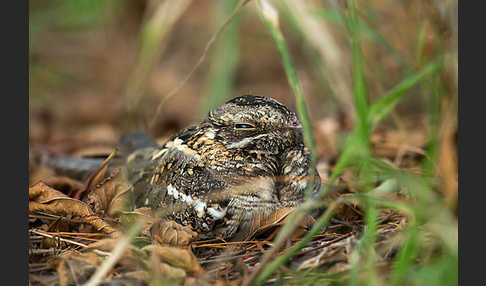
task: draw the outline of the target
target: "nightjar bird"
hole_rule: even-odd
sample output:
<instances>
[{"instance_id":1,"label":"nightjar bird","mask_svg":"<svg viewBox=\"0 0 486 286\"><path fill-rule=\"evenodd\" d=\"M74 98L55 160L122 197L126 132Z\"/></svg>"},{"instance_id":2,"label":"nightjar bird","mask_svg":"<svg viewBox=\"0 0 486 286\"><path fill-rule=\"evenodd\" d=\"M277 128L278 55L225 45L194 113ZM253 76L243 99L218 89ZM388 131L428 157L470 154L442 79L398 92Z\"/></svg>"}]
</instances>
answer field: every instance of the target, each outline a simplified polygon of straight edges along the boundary
<instances>
[{"instance_id":1,"label":"nightjar bird","mask_svg":"<svg viewBox=\"0 0 486 286\"><path fill-rule=\"evenodd\" d=\"M301 125L295 113L274 99L261 96L246 95L231 99L219 107L209 112L208 116L200 122L184 129L172 137L162 146L152 146L140 149L127 156L124 169L125 175L134 188L133 196L135 207L149 206L153 209L163 210L168 218L184 226L190 226L203 237L220 237L226 239L245 239L258 223L275 212L285 208L290 209L302 203L307 185L312 182L314 186L314 192L320 188L320 179L318 173L314 172L315 176L310 176L311 161L309 152L303 142Z\"/></svg>"}]
</instances>

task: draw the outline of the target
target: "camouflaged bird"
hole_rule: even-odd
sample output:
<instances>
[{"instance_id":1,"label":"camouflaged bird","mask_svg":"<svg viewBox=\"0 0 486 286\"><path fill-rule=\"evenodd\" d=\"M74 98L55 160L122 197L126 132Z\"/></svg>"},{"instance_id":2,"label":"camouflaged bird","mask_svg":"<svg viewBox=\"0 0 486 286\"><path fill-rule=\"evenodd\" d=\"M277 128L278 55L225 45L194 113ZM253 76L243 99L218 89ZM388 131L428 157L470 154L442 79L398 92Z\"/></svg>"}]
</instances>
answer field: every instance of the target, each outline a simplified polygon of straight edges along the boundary
<instances>
[{"instance_id":1,"label":"camouflaged bird","mask_svg":"<svg viewBox=\"0 0 486 286\"><path fill-rule=\"evenodd\" d=\"M220 237L226 239L244 239L266 218L283 209L292 209L303 201L306 187L313 179L314 191L320 188L320 179L318 175L310 177L310 153L304 145L300 123L295 113L275 100L267 97L246 95L232 99L209 113L205 119L179 132L160 147L152 146L137 150L128 156L124 168L125 175L133 185L135 207L149 206L153 209L162 209L167 215L166 219L175 221L183 226L190 226L204 237Z\"/></svg>"}]
</instances>

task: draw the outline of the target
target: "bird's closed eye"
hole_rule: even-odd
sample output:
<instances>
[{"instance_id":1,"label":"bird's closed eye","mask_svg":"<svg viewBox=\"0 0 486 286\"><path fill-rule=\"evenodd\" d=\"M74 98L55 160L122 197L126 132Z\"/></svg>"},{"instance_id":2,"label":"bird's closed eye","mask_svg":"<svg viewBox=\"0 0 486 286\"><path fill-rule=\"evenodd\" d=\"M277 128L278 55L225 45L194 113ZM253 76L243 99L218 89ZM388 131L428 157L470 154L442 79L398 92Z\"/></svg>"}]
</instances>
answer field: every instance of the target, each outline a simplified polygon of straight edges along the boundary
<instances>
[{"instance_id":1,"label":"bird's closed eye","mask_svg":"<svg viewBox=\"0 0 486 286\"><path fill-rule=\"evenodd\" d=\"M252 125L247 123L237 123L236 125L235 123L235 128L238 129L246 130L250 129L254 129L256 127Z\"/></svg>"}]
</instances>

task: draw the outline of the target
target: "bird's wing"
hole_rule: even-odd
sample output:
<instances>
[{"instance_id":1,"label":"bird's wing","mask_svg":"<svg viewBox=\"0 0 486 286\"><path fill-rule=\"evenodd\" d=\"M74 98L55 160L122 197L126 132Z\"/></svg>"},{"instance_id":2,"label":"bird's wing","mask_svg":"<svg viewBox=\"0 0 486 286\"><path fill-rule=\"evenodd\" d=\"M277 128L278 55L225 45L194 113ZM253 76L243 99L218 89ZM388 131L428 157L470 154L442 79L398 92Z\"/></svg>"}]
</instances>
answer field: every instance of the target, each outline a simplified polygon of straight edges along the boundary
<instances>
[{"instance_id":1,"label":"bird's wing","mask_svg":"<svg viewBox=\"0 0 486 286\"><path fill-rule=\"evenodd\" d=\"M318 172L314 171L315 176L311 176L311 164L310 155L307 149L302 145L295 148L287 150L282 156L282 164L280 170L280 174L277 180L277 191L279 195L279 199L284 206L294 206L302 202L304 198L306 189L310 182L314 184L312 192L315 192L320 189L321 182Z\"/></svg>"}]
</instances>

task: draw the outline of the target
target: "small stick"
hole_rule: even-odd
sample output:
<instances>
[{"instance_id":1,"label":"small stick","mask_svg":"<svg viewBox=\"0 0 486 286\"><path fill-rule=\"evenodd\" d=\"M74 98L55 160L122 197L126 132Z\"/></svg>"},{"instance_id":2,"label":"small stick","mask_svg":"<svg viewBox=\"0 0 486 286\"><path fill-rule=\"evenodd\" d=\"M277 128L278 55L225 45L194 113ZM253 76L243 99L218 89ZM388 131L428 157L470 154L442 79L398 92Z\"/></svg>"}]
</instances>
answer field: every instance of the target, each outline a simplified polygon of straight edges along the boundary
<instances>
[{"instance_id":1,"label":"small stick","mask_svg":"<svg viewBox=\"0 0 486 286\"><path fill-rule=\"evenodd\" d=\"M328 242L314 248L307 250L299 252L301 253L297 253L293 256L295 257L296 256L304 255L313 251L324 248L351 236L351 233L349 233L342 236Z\"/></svg>"},{"instance_id":2,"label":"small stick","mask_svg":"<svg viewBox=\"0 0 486 286\"><path fill-rule=\"evenodd\" d=\"M209 247L219 247L228 245L241 244L256 244L265 243L269 245L271 245L273 244L269 241L239 241L235 242L218 243L212 244L205 244L194 246L194 248Z\"/></svg>"},{"instance_id":3,"label":"small stick","mask_svg":"<svg viewBox=\"0 0 486 286\"><path fill-rule=\"evenodd\" d=\"M85 248L88 248L89 246L85 244L70 240L59 237L57 237L53 235L48 234L38 230L33 229L29 231L31 232L48 238L55 239L57 239L64 242L78 246ZM101 250L94 249L93 252L97 254L102 256L106 256L110 255L110 253L103 251L99 251Z\"/></svg>"},{"instance_id":4,"label":"small stick","mask_svg":"<svg viewBox=\"0 0 486 286\"><path fill-rule=\"evenodd\" d=\"M76 236L107 236L106 234L102 233L85 233L67 232L45 232L46 234L59 235Z\"/></svg>"}]
</instances>

